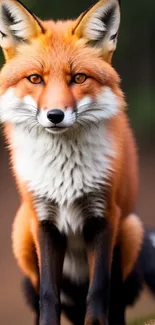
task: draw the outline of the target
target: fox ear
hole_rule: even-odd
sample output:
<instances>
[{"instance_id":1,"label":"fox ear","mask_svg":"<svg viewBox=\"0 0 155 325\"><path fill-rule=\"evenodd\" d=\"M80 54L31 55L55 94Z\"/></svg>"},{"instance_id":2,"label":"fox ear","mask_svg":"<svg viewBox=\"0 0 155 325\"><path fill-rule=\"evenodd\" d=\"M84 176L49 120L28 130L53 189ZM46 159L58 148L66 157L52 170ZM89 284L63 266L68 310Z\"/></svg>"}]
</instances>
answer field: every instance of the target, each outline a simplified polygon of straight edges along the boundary
<instances>
[{"instance_id":1,"label":"fox ear","mask_svg":"<svg viewBox=\"0 0 155 325\"><path fill-rule=\"evenodd\" d=\"M106 61L110 61L113 53L116 48L117 43L117 39L120 22L120 11L119 0L100 0L93 6L79 17L78 22L74 30L74 32L79 38L83 38L88 45L93 47L97 47L101 52L101 54Z\"/></svg>"},{"instance_id":2,"label":"fox ear","mask_svg":"<svg viewBox=\"0 0 155 325\"><path fill-rule=\"evenodd\" d=\"M36 37L39 33L43 32L43 29L38 19L27 9L19 1L15 0L0 0L0 45L4 51L9 51L14 52L16 49L19 43L27 41L29 41L34 37Z\"/></svg>"}]
</instances>

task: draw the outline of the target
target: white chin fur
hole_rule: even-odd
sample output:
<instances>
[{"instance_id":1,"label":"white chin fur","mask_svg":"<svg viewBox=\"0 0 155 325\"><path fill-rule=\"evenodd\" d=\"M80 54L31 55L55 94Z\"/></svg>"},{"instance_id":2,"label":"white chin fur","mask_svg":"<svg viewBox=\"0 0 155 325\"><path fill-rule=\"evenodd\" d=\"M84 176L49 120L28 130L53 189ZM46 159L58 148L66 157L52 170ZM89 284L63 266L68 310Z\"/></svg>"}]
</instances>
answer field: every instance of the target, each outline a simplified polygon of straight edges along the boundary
<instances>
[{"instance_id":1,"label":"white chin fur","mask_svg":"<svg viewBox=\"0 0 155 325\"><path fill-rule=\"evenodd\" d=\"M58 127L60 128L45 128L48 133L55 134L60 134L65 132L69 129L67 128L62 128Z\"/></svg>"}]
</instances>

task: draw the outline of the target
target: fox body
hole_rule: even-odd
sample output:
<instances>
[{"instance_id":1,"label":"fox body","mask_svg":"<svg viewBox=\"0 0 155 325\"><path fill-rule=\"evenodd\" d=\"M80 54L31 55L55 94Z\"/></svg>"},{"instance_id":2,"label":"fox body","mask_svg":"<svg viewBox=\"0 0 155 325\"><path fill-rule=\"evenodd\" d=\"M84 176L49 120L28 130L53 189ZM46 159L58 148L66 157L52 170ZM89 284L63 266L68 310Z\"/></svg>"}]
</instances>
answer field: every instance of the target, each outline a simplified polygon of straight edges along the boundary
<instances>
[{"instance_id":1,"label":"fox body","mask_svg":"<svg viewBox=\"0 0 155 325\"><path fill-rule=\"evenodd\" d=\"M1 36L0 43L5 54L6 62L0 73L0 117L4 127L4 132L10 151L12 167L21 197L21 206L15 218L13 229L13 250L20 267L31 282L36 291L40 293L40 314L41 324L47 325L60 323L60 291L62 303L70 303L70 297L66 297L61 288L61 277L70 279L77 284L89 282L85 323L92 324L96 321L107 324L111 266L114 247L118 241L121 245L121 258L122 278L126 278L136 260L142 240L143 232L139 219L134 215L137 191L137 158L135 144L125 111L126 106L123 94L121 90L119 77L111 65L112 55L116 47L120 18L119 4L117 0L101 0L75 21L57 22L50 21L42 22L26 9L21 3L14 0L0 0L0 26Z\"/></svg>"}]
</instances>

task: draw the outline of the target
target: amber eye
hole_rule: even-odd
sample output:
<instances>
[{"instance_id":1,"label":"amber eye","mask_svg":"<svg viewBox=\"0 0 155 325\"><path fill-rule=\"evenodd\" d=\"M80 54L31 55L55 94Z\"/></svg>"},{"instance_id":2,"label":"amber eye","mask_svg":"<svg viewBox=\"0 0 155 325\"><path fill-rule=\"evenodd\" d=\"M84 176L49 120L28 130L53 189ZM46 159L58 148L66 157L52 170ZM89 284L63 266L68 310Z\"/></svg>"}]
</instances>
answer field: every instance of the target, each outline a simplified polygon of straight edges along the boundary
<instances>
[{"instance_id":1,"label":"amber eye","mask_svg":"<svg viewBox=\"0 0 155 325\"><path fill-rule=\"evenodd\" d=\"M87 77L86 75L82 73L79 73L75 75L74 76L72 80L73 83L81 84L85 82L84 81L88 78Z\"/></svg>"},{"instance_id":2,"label":"amber eye","mask_svg":"<svg viewBox=\"0 0 155 325\"><path fill-rule=\"evenodd\" d=\"M37 74L34 74L27 77L27 78L31 83L35 84L39 84L43 82L43 80L41 76Z\"/></svg>"}]
</instances>

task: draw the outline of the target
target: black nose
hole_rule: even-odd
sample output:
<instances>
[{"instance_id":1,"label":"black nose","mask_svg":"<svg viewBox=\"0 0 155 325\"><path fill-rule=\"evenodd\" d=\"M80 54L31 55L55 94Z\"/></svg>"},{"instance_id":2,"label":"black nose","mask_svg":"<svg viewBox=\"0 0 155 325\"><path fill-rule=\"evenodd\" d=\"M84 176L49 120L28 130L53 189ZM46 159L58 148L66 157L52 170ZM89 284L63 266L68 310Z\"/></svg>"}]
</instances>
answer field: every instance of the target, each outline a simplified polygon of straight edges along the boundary
<instances>
[{"instance_id":1,"label":"black nose","mask_svg":"<svg viewBox=\"0 0 155 325\"><path fill-rule=\"evenodd\" d=\"M47 112L47 117L52 123L57 124L63 121L64 117L64 112L58 109L53 109Z\"/></svg>"}]
</instances>

